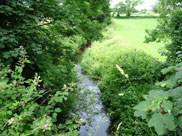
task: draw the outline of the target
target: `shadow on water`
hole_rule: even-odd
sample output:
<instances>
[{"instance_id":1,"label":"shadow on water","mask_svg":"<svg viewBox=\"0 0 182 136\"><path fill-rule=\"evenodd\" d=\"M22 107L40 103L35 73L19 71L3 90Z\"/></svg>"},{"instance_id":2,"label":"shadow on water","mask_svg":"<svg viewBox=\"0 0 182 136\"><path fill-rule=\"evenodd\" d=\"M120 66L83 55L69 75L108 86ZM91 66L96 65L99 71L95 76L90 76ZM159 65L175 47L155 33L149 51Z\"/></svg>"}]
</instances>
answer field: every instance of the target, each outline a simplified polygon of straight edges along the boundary
<instances>
[{"instance_id":1,"label":"shadow on water","mask_svg":"<svg viewBox=\"0 0 182 136\"><path fill-rule=\"evenodd\" d=\"M101 101L100 96L100 90L97 85L94 81L90 79L88 75L86 75L82 74L82 71L80 65L77 65L76 68L78 77L80 80L81 81L77 83L78 87L81 88L81 93L86 94L85 96L86 110L82 110L82 108L79 108L78 114L85 124L80 127L80 136L109 136L109 134L107 132L108 129L110 124L109 118L107 116Z\"/></svg>"}]
</instances>

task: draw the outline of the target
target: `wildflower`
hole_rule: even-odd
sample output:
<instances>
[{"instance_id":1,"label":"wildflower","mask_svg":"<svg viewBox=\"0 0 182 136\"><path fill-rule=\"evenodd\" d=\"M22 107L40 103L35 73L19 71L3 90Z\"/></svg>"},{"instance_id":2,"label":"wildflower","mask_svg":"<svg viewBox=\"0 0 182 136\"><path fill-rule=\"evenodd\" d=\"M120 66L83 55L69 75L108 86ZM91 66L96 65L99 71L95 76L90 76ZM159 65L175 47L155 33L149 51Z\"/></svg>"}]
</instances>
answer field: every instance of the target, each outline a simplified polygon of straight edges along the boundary
<instances>
[{"instance_id":1,"label":"wildflower","mask_svg":"<svg viewBox=\"0 0 182 136\"><path fill-rule=\"evenodd\" d=\"M44 124L42 127L43 131L50 130L51 130L50 126L51 128L50 124Z\"/></svg>"},{"instance_id":2,"label":"wildflower","mask_svg":"<svg viewBox=\"0 0 182 136\"><path fill-rule=\"evenodd\" d=\"M125 77L128 78L129 78L128 74L125 74Z\"/></svg>"},{"instance_id":3,"label":"wildflower","mask_svg":"<svg viewBox=\"0 0 182 136\"><path fill-rule=\"evenodd\" d=\"M51 117L49 116L45 116L46 119L51 119Z\"/></svg>"},{"instance_id":4,"label":"wildflower","mask_svg":"<svg viewBox=\"0 0 182 136\"><path fill-rule=\"evenodd\" d=\"M81 118L79 123L82 125L85 124L85 121L82 119Z\"/></svg>"},{"instance_id":5,"label":"wildflower","mask_svg":"<svg viewBox=\"0 0 182 136\"><path fill-rule=\"evenodd\" d=\"M122 69L116 64L117 69L119 70L122 75L124 75L125 74L123 69Z\"/></svg>"},{"instance_id":6,"label":"wildflower","mask_svg":"<svg viewBox=\"0 0 182 136\"><path fill-rule=\"evenodd\" d=\"M124 94L122 93L117 94L120 96L124 96Z\"/></svg>"},{"instance_id":7,"label":"wildflower","mask_svg":"<svg viewBox=\"0 0 182 136\"><path fill-rule=\"evenodd\" d=\"M120 122L117 128L117 132L119 130L121 125L122 125L122 122Z\"/></svg>"},{"instance_id":8,"label":"wildflower","mask_svg":"<svg viewBox=\"0 0 182 136\"><path fill-rule=\"evenodd\" d=\"M78 116L77 115L73 113L72 115L75 120Z\"/></svg>"},{"instance_id":9,"label":"wildflower","mask_svg":"<svg viewBox=\"0 0 182 136\"><path fill-rule=\"evenodd\" d=\"M14 119L12 118L8 120L8 124L11 125L14 121Z\"/></svg>"},{"instance_id":10,"label":"wildflower","mask_svg":"<svg viewBox=\"0 0 182 136\"><path fill-rule=\"evenodd\" d=\"M8 73L11 73L13 71L10 69L8 69Z\"/></svg>"},{"instance_id":11,"label":"wildflower","mask_svg":"<svg viewBox=\"0 0 182 136\"><path fill-rule=\"evenodd\" d=\"M119 70L121 74L127 78L129 78L128 74L125 74L124 70L121 68L116 64L117 69Z\"/></svg>"}]
</instances>

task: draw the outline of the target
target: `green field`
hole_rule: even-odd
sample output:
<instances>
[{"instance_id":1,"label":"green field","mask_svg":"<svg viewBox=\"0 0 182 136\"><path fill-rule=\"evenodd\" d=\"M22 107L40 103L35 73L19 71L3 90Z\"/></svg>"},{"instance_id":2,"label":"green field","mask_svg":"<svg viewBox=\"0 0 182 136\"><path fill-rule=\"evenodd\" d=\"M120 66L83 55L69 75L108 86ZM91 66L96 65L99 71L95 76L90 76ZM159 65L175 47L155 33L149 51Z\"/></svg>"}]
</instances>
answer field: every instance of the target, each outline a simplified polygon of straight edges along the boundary
<instances>
[{"instance_id":1,"label":"green field","mask_svg":"<svg viewBox=\"0 0 182 136\"><path fill-rule=\"evenodd\" d=\"M157 20L155 19L114 19L113 21L115 25L114 34L115 37L120 36L125 43L130 47L135 48L141 50L154 57L157 57L161 59L161 57L158 52L158 51L162 46L162 44L156 43L148 43L150 44L144 43L146 32L145 32L148 28L149 30L154 28L157 24Z\"/></svg>"},{"instance_id":2,"label":"green field","mask_svg":"<svg viewBox=\"0 0 182 136\"><path fill-rule=\"evenodd\" d=\"M160 53L159 55L159 50L163 48L163 44L157 43L144 43L145 39L146 33L145 31L148 29L150 30L154 28L157 24L157 20L155 19L150 19L113 19L113 24L109 27L107 32L105 32L105 37L107 38L101 42L96 42L92 45L93 51L95 47L96 48L112 48L112 53L113 51L114 50L119 51L123 50L134 49L141 50L150 55L154 57L156 57L160 60L164 60L164 57L161 57ZM104 49L102 50L106 50L108 49ZM113 47L108 47L111 46Z\"/></svg>"}]
</instances>

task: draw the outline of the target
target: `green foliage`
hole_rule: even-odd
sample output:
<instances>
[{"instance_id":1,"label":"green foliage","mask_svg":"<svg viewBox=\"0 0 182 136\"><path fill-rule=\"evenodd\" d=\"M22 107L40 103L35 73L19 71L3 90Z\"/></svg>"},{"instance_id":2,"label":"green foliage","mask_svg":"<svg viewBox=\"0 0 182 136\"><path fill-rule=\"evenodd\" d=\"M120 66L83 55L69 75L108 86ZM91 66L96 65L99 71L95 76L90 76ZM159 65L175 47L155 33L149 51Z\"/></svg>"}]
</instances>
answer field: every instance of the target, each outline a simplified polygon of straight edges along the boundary
<instances>
[{"instance_id":1,"label":"green foliage","mask_svg":"<svg viewBox=\"0 0 182 136\"><path fill-rule=\"evenodd\" d=\"M159 0L158 4L154 8L155 12L159 13L160 17L158 21L159 23L157 27L153 31L149 32L148 31L149 35L145 38L147 42L156 41L161 42L159 41L164 41L166 45L164 46L167 50L163 52L163 55L167 56L167 61L166 63L168 67L162 70L162 73L165 75L166 79L156 84L159 87L155 90L150 91L148 95L144 96L145 100L135 107L136 113L135 111L135 116L140 117L148 122L148 126L154 128L158 135L182 135L181 128L181 108L182 110L181 103L181 82L182 76L181 71L182 67L181 62L181 45L182 29L181 25L182 19L182 14L181 7L182 3L181 0L173 0L175 1L167 0Z\"/></svg>"},{"instance_id":2,"label":"green foliage","mask_svg":"<svg viewBox=\"0 0 182 136\"><path fill-rule=\"evenodd\" d=\"M158 22L159 22L158 26L152 31L148 31L149 35L146 37L146 41L148 42L155 41L159 41L157 42L164 41L166 44L166 48L168 50L162 53L167 56L167 59L168 63L176 63L181 62L181 54L182 50L181 47L182 41L181 43L182 31L182 26L181 28L182 22L182 13L181 8L182 2L179 0L172 1L168 0L159 0L158 4L157 4L155 9L160 15Z\"/></svg>"},{"instance_id":3,"label":"green foliage","mask_svg":"<svg viewBox=\"0 0 182 136\"><path fill-rule=\"evenodd\" d=\"M120 120L123 123L119 131L123 134L138 135L147 135L151 133L151 132L147 130L147 128L144 123L143 123L139 120L138 120L133 116L133 112L132 107L133 107L138 103L138 99L141 99L141 96L148 90L146 89L152 88L152 86L153 82L159 78L159 63L149 56L141 52L133 51L127 53L123 53L120 58L119 58L110 65L114 67L112 67L108 68L107 75L104 76L101 81L100 86L103 91L103 96L102 94L103 101L106 105L108 108L108 110L111 115L111 120L118 124ZM123 75L115 68L115 64L117 64L121 67L125 74Z\"/></svg>"},{"instance_id":4,"label":"green foliage","mask_svg":"<svg viewBox=\"0 0 182 136\"><path fill-rule=\"evenodd\" d=\"M2 63L5 68L0 71L2 74L0 81L0 104L2 108L0 113L1 123L0 123L2 135L47 135L45 136L62 134L63 135L79 135L77 119L68 120L70 111L73 107L74 101L77 98L70 88L74 88L74 85L69 83L76 81L76 77L74 69L74 64L77 60L76 55L83 46L102 37L102 31L110 21L109 0L91 0L87 1L79 0L27 0L5 0L0 2L0 16L1 20L0 29L0 66ZM30 62L25 65L26 59L24 55L21 62L22 63L17 65L18 58L22 53L22 48ZM68 88L64 90L65 83L70 86L69 90ZM40 84L40 78L36 73L41 76L42 81ZM7 71L7 67L13 71L11 72Z\"/></svg>"},{"instance_id":5,"label":"green foliage","mask_svg":"<svg viewBox=\"0 0 182 136\"><path fill-rule=\"evenodd\" d=\"M87 43L84 41L93 41L98 39L102 37L101 31L106 25L109 21L109 1L107 0L87 1L83 2L82 0L73 0L69 1L65 0L44 0L36 1L32 0L26 1L7 0L0 2L1 13L0 14L1 18L0 31L0 43L1 41L0 50L0 61L6 65L11 65L11 68L13 68L17 61L17 57L20 53L19 46L23 46L26 51L28 56L31 63L25 67L24 76L32 78L35 72L39 72L44 79L44 80L49 87L56 86L63 87L64 82L72 80L73 73L68 71L72 71L73 67L73 61L75 61L75 53L81 48L79 47ZM64 77L59 83L55 80L60 77Z\"/></svg>"},{"instance_id":6,"label":"green foliage","mask_svg":"<svg viewBox=\"0 0 182 136\"><path fill-rule=\"evenodd\" d=\"M141 1L143 0L124 0L126 1L119 2L115 7L113 11L116 12L117 12L119 18L119 14L125 13L127 17L130 17L132 13L134 13L136 11L135 7L143 2Z\"/></svg>"},{"instance_id":7,"label":"green foliage","mask_svg":"<svg viewBox=\"0 0 182 136\"><path fill-rule=\"evenodd\" d=\"M0 108L1 106L0 115L0 135L5 136L13 135L14 136L24 135L28 136L29 135L42 136L46 135L47 136L51 136L57 134L61 134L65 133L65 135L70 133L70 134L74 133L75 136L79 134L78 127L79 129L79 122L77 118L73 118L68 125L68 119L64 125L59 118L63 116L64 112L61 111L64 110L58 105L63 105L71 93L70 88L73 92L74 86L67 87L62 90L55 93L51 90L40 89L39 87L41 82L40 77L36 73L33 80L31 79L25 79L22 75L23 70L25 63L29 63L25 56L24 51L21 46L22 56L14 71L10 70L11 69L1 67L0 76ZM56 127L61 125L65 127Z\"/></svg>"},{"instance_id":8,"label":"green foliage","mask_svg":"<svg viewBox=\"0 0 182 136\"><path fill-rule=\"evenodd\" d=\"M160 87L158 87L158 90L153 90L148 93L149 94L144 96L145 100L145 101L141 102L136 106L133 108L137 111L135 111L135 116L140 117L142 117L142 119L146 119L148 122L148 126L150 127L154 127L158 135L168 135L173 133L171 132L176 133L173 135L181 135L182 133L181 128L181 118L182 108L181 104L182 100L181 98L182 94L181 88L182 78L181 69L182 71L182 65L180 62L179 64L163 69L162 72L165 76L166 74L166 79L161 82L157 83Z\"/></svg>"},{"instance_id":9,"label":"green foliage","mask_svg":"<svg viewBox=\"0 0 182 136\"><path fill-rule=\"evenodd\" d=\"M138 103L138 99L142 100L142 95L148 91L148 89L153 88L152 84L160 77L160 63L155 59L144 53L140 51L120 51L119 49L117 53L114 49L108 53L106 48L104 52L104 56L100 53L97 57L96 51L89 49L86 53L82 62L81 65L85 71L89 72L93 78L99 79L99 86L102 91L102 99L107 108L107 111L113 124L114 124L112 129L115 131L119 123L122 122L122 125L120 126L119 133L125 135L150 135L151 133L145 123L133 116L134 111L132 108ZM121 67L120 71L116 68L116 63L118 67Z\"/></svg>"}]
</instances>

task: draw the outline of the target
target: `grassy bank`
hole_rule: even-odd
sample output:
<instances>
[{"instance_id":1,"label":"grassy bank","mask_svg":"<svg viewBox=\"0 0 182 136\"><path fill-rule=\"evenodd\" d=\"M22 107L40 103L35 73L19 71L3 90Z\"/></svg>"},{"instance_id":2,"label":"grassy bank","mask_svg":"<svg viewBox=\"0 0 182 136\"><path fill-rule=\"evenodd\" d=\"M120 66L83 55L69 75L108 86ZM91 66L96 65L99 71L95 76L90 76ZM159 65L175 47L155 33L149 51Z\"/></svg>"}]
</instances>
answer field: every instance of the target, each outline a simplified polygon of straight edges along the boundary
<instances>
[{"instance_id":1,"label":"grassy bank","mask_svg":"<svg viewBox=\"0 0 182 136\"><path fill-rule=\"evenodd\" d=\"M113 132L116 132L117 125L122 122L121 126L117 133L117 134L125 136L140 135L149 135L153 132L145 125L145 123L135 118L133 114L133 107L142 99L142 95L146 93L153 88L153 84L160 78L160 71L161 67L160 63L166 59L158 53L159 48L163 48L161 44L157 43L152 43L148 44L144 43L145 37L145 29L152 29L157 25L156 19L114 19L112 24L105 33L105 39L102 41L93 43L92 47L88 49L85 54L81 63L82 68L90 74L93 78L97 79L100 87L102 91L102 95L103 103L107 106L107 111L113 123L114 124L112 128ZM126 73L124 74L116 68L116 64Z\"/></svg>"}]
</instances>

